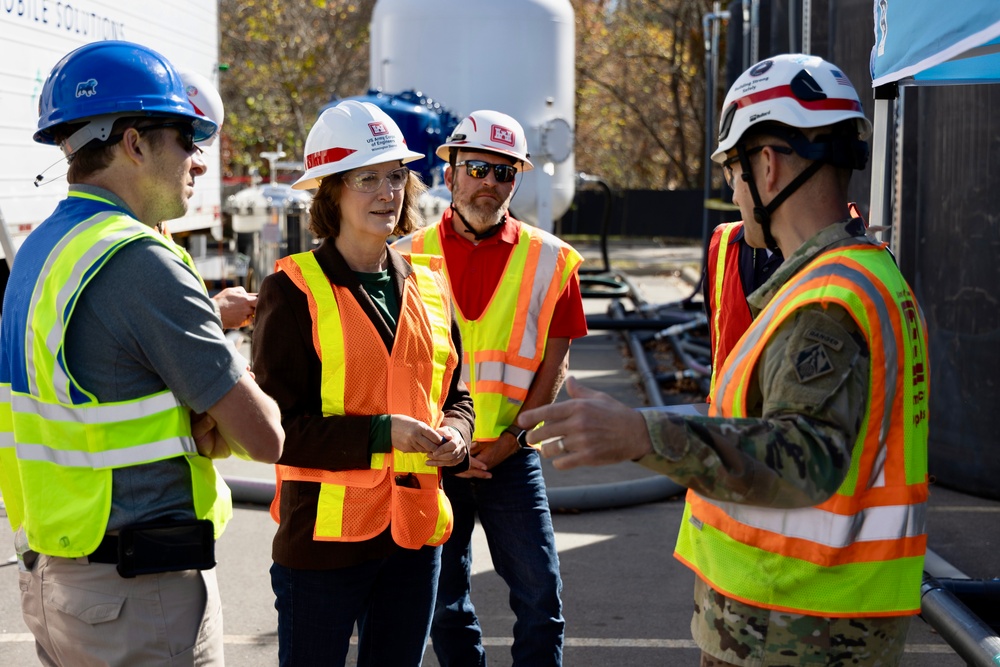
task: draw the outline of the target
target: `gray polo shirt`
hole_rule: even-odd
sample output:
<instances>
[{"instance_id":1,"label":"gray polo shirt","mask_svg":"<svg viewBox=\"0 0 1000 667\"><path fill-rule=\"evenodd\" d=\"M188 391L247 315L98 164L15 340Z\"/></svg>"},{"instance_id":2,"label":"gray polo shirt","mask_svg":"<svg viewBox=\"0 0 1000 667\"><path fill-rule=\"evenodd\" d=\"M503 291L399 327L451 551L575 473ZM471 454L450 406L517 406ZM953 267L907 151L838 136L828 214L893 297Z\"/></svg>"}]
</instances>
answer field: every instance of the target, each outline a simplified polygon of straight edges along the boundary
<instances>
[{"instance_id":1,"label":"gray polo shirt","mask_svg":"<svg viewBox=\"0 0 1000 667\"><path fill-rule=\"evenodd\" d=\"M67 327L66 355L69 371L80 385L103 402L136 399L168 388L195 412L205 412L234 387L245 370L245 362L226 339L217 312L196 275L175 254L155 241L140 240L125 245L110 258L81 292ZM139 522L193 517L190 467L182 457L164 461L114 470L112 504L108 530ZM72 186L77 190L92 193L108 199L127 210L124 202L106 190L85 186Z\"/></svg>"}]
</instances>

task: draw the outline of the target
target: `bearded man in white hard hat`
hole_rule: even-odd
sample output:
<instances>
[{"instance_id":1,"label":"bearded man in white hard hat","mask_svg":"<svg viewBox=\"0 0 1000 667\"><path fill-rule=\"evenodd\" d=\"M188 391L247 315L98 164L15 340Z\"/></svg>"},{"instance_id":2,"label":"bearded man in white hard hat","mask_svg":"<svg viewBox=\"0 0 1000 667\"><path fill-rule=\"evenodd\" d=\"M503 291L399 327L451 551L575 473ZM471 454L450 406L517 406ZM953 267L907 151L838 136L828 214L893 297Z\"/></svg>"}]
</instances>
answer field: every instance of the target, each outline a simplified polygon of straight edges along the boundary
<instances>
[{"instance_id":1,"label":"bearded man in white hard hat","mask_svg":"<svg viewBox=\"0 0 1000 667\"><path fill-rule=\"evenodd\" d=\"M471 535L477 514L485 531L496 570L509 586L511 607L516 617L512 652L514 666L561 666L564 626L561 609L559 565L539 455L513 423L522 409L549 404L555 399L567 372L570 341L587 333L578 278L581 255L552 235L514 219L508 211L519 174L532 169L523 128L513 117L485 109L466 116L436 153L449 162L444 179L452 194L452 203L439 222L398 242L402 247L444 256L467 355L467 381L474 400L476 421L471 452L480 465L444 482L455 513L455 527L451 540L443 546L441 575L431 638L441 666L486 664L481 630L471 599Z\"/></svg>"},{"instance_id":2,"label":"bearded man in white hard hat","mask_svg":"<svg viewBox=\"0 0 1000 667\"><path fill-rule=\"evenodd\" d=\"M723 165L745 222L746 238L753 247L779 248L786 260L749 299L755 319L721 367L707 418L633 409L569 380L570 401L521 414L523 427L545 422L529 439L560 438L561 447L542 446L557 468L636 460L690 488L675 555L696 573L692 633L702 652L702 666L812 664L899 665L910 621L918 612L926 541L927 455L927 343L921 314L914 296L886 248L866 236L863 221L850 215L846 191L852 171L866 166L870 126L855 90L839 68L815 56L788 54L762 61L741 75L726 96L714 160Z\"/></svg>"}]
</instances>

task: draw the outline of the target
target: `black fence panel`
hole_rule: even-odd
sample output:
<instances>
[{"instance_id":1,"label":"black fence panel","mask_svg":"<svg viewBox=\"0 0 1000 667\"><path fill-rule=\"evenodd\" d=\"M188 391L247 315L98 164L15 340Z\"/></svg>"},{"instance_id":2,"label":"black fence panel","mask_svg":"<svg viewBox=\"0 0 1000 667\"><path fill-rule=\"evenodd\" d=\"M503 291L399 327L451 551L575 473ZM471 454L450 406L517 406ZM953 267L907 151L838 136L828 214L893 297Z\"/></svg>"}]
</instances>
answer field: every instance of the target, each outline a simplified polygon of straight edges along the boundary
<instances>
[{"instance_id":1,"label":"black fence panel","mask_svg":"<svg viewBox=\"0 0 1000 667\"><path fill-rule=\"evenodd\" d=\"M654 191L650 190L626 190L613 192L608 235L614 237L655 237L702 240L703 190ZM577 191L572 206L556 223L556 232L561 235L598 235L602 233L606 196L601 190L585 189ZM724 220L722 213L712 211L710 217L712 227ZM729 214L728 219L737 219L739 214Z\"/></svg>"}]
</instances>

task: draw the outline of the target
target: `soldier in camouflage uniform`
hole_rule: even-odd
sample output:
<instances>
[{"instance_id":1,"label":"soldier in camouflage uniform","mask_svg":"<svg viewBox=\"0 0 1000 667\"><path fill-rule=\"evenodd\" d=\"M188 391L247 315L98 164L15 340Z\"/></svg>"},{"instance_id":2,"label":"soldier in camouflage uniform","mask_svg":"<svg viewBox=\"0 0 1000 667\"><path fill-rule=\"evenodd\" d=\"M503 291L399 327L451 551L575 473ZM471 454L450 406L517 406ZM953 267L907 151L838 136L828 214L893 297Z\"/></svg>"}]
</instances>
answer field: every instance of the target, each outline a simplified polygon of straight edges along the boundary
<instances>
[{"instance_id":1,"label":"soldier in camouflage uniform","mask_svg":"<svg viewBox=\"0 0 1000 667\"><path fill-rule=\"evenodd\" d=\"M851 169L863 169L867 156L866 132L871 129L845 76L820 58L796 55L765 60L740 77L727 97L715 159L723 164L746 223L746 237L752 246L780 248L786 261L749 299L755 322L723 366L710 417L683 416L654 410L636 411L569 378L567 389L572 399L522 413L517 423L526 429L545 422L527 436L558 469L634 460L690 488L676 556L696 572L692 634L702 651L702 666L823 665L899 665L911 616L919 611L920 574L926 541L922 511L926 496L926 340L913 296L883 249L865 236L864 223L848 214L846 191ZM878 584L839 580L867 546L857 535L885 528L867 519L881 508L868 506L852 511L826 511L823 504L881 492L904 447L884 444L903 432L905 419L906 482L894 489L907 512L900 526L885 518L887 556L862 558L862 567L882 567L901 591L897 599L881 608L865 602L866 586L879 595ZM884 301L866 315L833 301L794 301L825 259L827 272L839 276L859 256L868 261ZM854 522L842 547L831 549L834 567L802 566L787 555L799 541L823 550L839 536L821 532L842 517ZM764 541L745 540L753 549L708 552L717 531L732 543L746 526L758 534L774 528ZM812 584L836 603L837 613L814 612L794 591ZM696 507L723 508L724 519L710 526ZM889 313L895 304L903 314L893 327L869 313ZM819 536L800 541L801 515L822 518L802 530ZM775 593L766 601L744 594L739 587ZM741 517L763 517L774 522L740 524ZM782 115L781 104L795 108L799 115ZM900 363L891 368L882 355ZM761 553L760 563L746 556ZM774 562L788 567L773 572Z\"/></svg>"}]
</instances>

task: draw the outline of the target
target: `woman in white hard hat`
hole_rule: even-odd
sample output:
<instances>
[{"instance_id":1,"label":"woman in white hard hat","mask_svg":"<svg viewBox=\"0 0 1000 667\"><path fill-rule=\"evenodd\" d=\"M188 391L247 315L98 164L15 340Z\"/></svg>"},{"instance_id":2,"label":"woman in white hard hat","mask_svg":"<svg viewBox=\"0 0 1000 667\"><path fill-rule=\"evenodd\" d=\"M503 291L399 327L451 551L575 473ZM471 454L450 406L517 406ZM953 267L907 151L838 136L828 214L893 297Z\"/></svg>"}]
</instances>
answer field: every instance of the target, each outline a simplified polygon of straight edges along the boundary
<instances>
[{"instance_id":1,"label":"woman in white hard hat","mask_svg":"<svg viewBox=\"0 0 1000 667\"><path fill-rule=\"evenodd\" d=\"M462 346L439 256L403 256L387 246L388 236L413 231L417 220L416 203L424 185L403 165L422 156L407 149L397 125L375 105L346 100L322 114L306 139L306 171L293 188L318 188L311 210L310 231L323 242L316 250L283 258L261 285L253 342L253 365L259 385L279 403L286 432L285 456L277 464L277 492L270 511L279 524L273 543L271 575L278 613L280 665L344 664L355 623L359 632L358 665L420 665L428 636L440 564L439 546L451 535L452 509L441 488L441 470L465 471L473 421L472 401L461 379Z\"/></svg>"}]
</instances>

